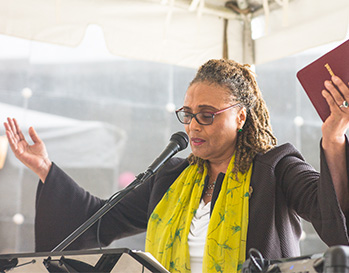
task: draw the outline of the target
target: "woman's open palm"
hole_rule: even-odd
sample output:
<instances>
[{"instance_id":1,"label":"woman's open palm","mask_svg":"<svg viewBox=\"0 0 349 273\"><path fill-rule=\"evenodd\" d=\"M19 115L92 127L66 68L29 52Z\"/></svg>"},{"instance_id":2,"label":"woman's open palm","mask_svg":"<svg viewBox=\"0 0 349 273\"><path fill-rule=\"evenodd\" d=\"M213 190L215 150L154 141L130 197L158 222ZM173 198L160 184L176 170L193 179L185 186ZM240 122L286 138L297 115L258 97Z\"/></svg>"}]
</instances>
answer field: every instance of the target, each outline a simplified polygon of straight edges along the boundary
<instances>
[{"instance_id":1,"label":"woman's open palm","mask_svg":"<svg viewBox=\"0 0 349 273\"><path fill-rule=\"evenodd\" d=\"M10 146L16 157L24 164L32 170L44 181L43 178L45 179L51 166L51 162L48 157L47 151L44 143L39 137L33 127L29 127L29 134L33 142L32 146L27 142L15 118L14 119L8 118L4 125L6 130L6 134L9 141Z\"/></svg>"}]
</instances>

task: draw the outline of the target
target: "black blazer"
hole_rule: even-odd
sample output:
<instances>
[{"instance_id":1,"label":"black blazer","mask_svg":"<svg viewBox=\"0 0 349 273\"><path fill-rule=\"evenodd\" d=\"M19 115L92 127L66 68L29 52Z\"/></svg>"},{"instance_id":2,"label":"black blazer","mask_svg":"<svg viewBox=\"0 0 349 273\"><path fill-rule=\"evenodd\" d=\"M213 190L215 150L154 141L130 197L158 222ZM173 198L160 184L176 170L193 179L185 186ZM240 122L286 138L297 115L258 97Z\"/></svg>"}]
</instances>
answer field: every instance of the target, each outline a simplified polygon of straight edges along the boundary
<instances>
[{"instance_id":1,"label":"black blazer","mask_svg":"<svg viewBox=\"0 0 349 273\"><path fill-rule=\"evenodd\" d=\"M259 250L265 258L270 259L285 257L299 256L299 240L301 233L300 216L311 222L322 239L328 245L349 245L346 218L339 206L323 151L320 156L321 166L320 173L316 171L308 164L304 160L300 153L290 144L284 144L273 149L264 154L257 155L254 160L251 181L253 191L250 198L249 215L249 224L247 238L247 252L251 247ZM36 251L50 251L103 205L105 201L93 196L80 187L66 174L54 164L53 165L44 184L39 182L36 201L35 235ZM171 184L188 165L187 160L179 158L171 158L157 174L127 195L122 201L103 217L101 223L100 238L103 245L108 245L114 240L146 231L148 219L155 207ZM66 249L77 249L97 247L96 224ZM212 211L220 189L224 174L220 174L212 198L211 207ZM347 147L347 163L349 157Z\"/></svg>"}]
</instances>

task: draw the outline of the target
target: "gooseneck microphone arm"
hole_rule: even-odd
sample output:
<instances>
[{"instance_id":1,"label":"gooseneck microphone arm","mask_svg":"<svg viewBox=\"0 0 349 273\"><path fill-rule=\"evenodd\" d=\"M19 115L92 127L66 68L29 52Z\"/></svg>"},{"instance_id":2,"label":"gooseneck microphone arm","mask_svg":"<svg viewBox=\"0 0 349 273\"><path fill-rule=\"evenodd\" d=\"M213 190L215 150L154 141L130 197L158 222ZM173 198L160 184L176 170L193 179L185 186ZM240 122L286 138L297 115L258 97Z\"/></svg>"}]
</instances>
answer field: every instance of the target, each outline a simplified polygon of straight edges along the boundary
<instances>
[{"instance_id":1,"label":"gooseneck microphone arm","mask_svg":"<svg viewBox=\"0 0 349 273\"><path fill-rule=\"evenodd\" d=\"M131 191L136 188L150 177L173 156L178 152L186 148L188 144L188 136L183 132L177 132L171 136L170 142L168 145L160 155L148 168L145 172L138 175L134 181L125 188L114 194L100 209L79 227L54 248L50 252L62 251L66 248L109 211L127 195Z\"/></svg>"}]
</instances>

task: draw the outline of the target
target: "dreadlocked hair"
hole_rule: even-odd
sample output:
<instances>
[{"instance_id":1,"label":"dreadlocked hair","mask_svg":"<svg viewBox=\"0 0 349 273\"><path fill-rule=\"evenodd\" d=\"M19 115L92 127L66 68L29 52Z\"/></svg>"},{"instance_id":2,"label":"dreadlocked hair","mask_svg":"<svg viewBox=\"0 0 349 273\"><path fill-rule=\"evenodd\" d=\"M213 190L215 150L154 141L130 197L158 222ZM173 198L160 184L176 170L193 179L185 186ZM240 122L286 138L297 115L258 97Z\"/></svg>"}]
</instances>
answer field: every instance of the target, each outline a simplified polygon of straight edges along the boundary
<instances>
[{"instance_id":1,"label":"dreadlocked hair","mask_svg":"<svg viewBox=\"0 0 349 273\"><path fill-rule=\"evenodd\" d=\"M195 83L202 83L215 84L220 86L226 88L230 95L232 101L236 101L246 108L247 114L247 118L242 131L238 132L233 173L237 175L238 172L244 173L247 172L254 158L257 153L265 153L277 144L277 140L272 131L269 114L268 110L259 88L255 79L255 74L250 70L250 66L246 64L243 65L231 60L222 59L218 60L210 60L200 67L195 77L190 84L190 86ZM207 161L190 154L188 158L190 164L197 164L202 172L203 170L203 165L208 163Z\"/></svg>"}]
</instances>

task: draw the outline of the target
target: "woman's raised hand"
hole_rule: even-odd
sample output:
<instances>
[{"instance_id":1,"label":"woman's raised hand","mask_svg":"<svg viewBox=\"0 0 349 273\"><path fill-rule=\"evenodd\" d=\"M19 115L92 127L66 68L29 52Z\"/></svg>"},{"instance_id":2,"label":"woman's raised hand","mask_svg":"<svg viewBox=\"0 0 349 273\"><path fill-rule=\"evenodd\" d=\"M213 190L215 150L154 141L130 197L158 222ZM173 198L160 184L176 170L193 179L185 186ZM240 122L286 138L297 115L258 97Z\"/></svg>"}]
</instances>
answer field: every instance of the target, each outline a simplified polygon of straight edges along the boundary
<instances>
[{"instance_id":1,"label":"woman's raised hand","mask_svg":"<svg viewBox=\"0 0 349 273\"><path fill-rule=\"evenodd\" d=\"M323 124L322 129L324 141L328 139L333 142L344 142L345 139L344 136L346 132L349 127L349 87L347 83L343 82L340 78L336 76L332 76L331 81L326 81L324 85L325 85L326 90L323 90L323 95L329 105L331 114L330 115Z\"/></svg>"},{"instance_id":2,"label":"woman's raised hand","mask_svg":"<svg viewBox=\"0 0 349 273\"><path fill-rule=\"evenodd\" d=\"M33 145L29 145L24 136L16 120L16 119L7 118L7 122L4 123L9 144L16 157L24 164L28 167L35 173L38 175L40 179L44 182L47 176L52 164L48 157L47 151L44 143L39 137L33 127L29 127L29 134L34 144Z\"/></svg>"},{"instance_id":3,"label":"woman's raised hand","mask_svg":"<svg viewBox=\"0 0 349 273\"><path fill-rule=\"evenodd\" d=\"M349 89L348 84L344 82L338 76L332 76L331 81L326 81L324 85L326 89L322 93L326 100L330 108L330 116L325 121L322 126L322 145L333 182L338 199L342 209L345 213L349 213L349 196L348 175L346 153L346 141L345 134L349 126Z\"/></svg>"}]
</instances>

